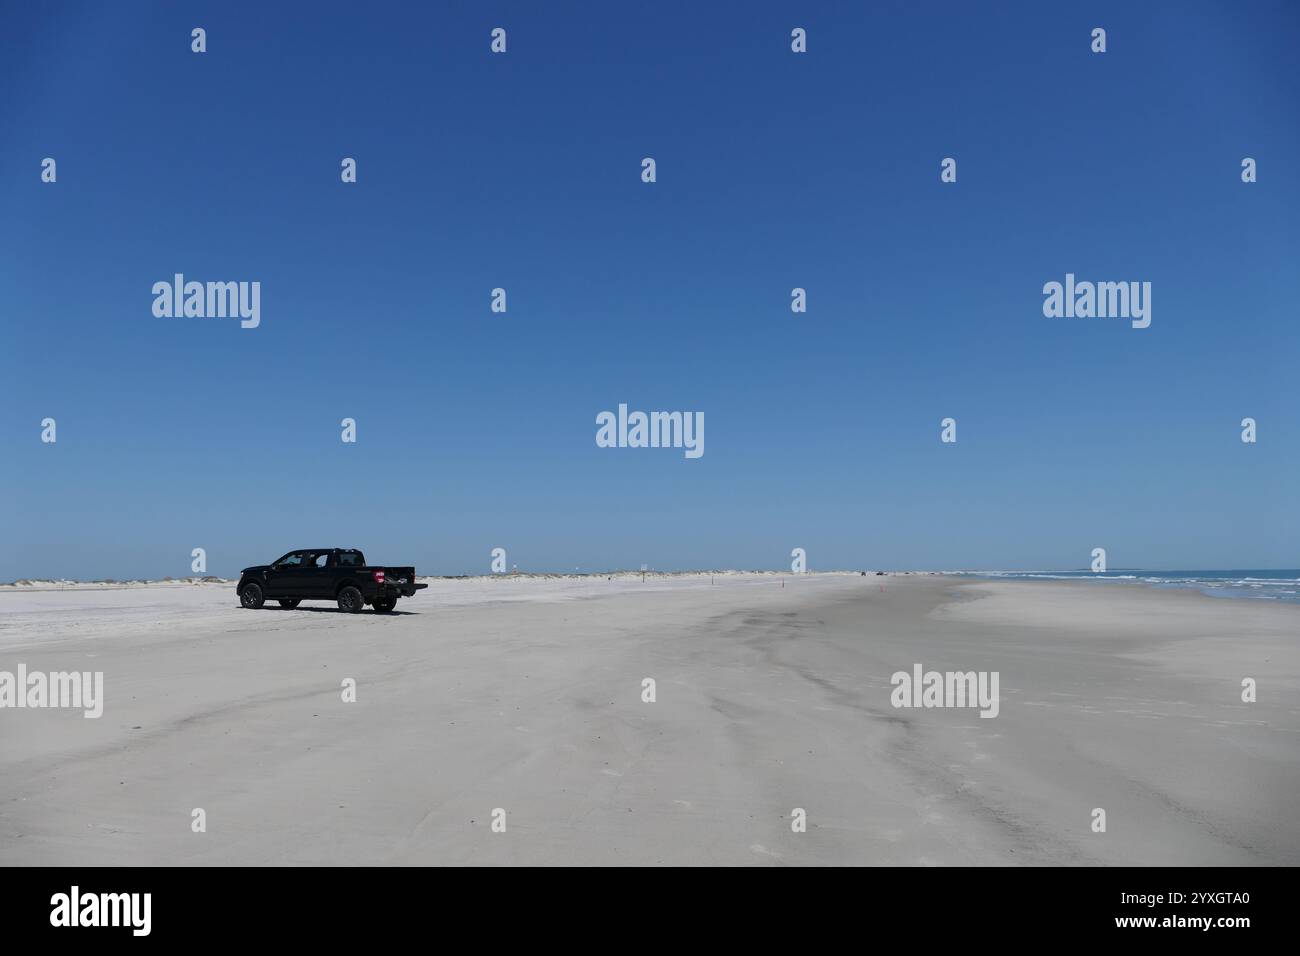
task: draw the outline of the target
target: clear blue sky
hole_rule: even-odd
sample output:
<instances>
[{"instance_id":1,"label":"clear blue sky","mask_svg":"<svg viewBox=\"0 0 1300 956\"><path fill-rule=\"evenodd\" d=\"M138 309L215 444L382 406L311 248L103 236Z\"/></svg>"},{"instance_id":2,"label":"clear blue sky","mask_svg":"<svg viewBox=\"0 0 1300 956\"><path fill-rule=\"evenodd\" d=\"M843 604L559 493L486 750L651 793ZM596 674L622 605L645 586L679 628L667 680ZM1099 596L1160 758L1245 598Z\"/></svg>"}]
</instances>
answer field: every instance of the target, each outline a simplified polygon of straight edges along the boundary
<instances>
[{"instance_id":1,"label":"clear blue sky","mask_svg":"<svg viewBox=\"0 0 1300 956\"><path fill-rule=\"evenodd\" d=\"M228 574L296 547L349 546L432 573L484 572L497 545L523 570L625 567L787 567L797 545L814 568L1082 568L1099 545L1115 567L1294 567L1300 563L1300 169L1300 5L1292 3L614 3L290 4L5 3L0 24L0 309L3 313L0 578L186 576L192 547L207 548L210 573ZM178 272L192 279L261 281L261 328L244 331L235 320L153 317L151 285ZM635 409L704 411L707 453L597 448L595 415L622 402ZM1044 318L1042 285L1069 272L1083 279L1151 281L1153 322ZM508 54L489 53L489 30L508 30ZM957 418L958 444L940 444L939 421ZM808 29L808 54L789 52L792 27ZM340 183L342 157L358 159L359 183ZM508 314L488 311L494 286L508 289ZM1089 52L1092 27L1108 29L1108 53ZM789 311L793 286L808 289L808 314ZM208 53L189 52L193 26L207 28ZM1258 419L1259 443L1239 441L1244 416ZM358 420L357 444L339 441L341 418ZM1259 183L1239 181L1244 156L1258 160ZM938 181L945 156L958 159L958 183ZM658 183L640 182L642 157L657 159ZM44 417L58 420L58 444L40 443ZM40 161L57 159L58 183L40 183Z\"/></svg>"}]
</instances>

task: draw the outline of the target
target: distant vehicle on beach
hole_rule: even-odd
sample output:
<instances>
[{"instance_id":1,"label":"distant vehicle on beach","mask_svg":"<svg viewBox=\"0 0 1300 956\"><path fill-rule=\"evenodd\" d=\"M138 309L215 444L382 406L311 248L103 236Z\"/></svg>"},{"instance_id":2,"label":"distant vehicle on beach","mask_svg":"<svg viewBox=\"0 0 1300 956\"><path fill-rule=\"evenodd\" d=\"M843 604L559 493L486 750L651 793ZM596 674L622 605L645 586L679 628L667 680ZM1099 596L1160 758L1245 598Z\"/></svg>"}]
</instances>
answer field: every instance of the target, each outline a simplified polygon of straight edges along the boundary
<instances>
[{"instance_id":1,"label":"distant vehicle on beach","mask_svg":"<svg viewBox=\"0 0 1300 956\"><path fill-rule=\"evenodd\" d=\"M262 608L266 599L275 599L283 608L296 608L302 600L335 600L342 611L357 613L368 605L381 612L393 611L399 597L409 597L428 585L415 582L415 567L385 567L368 565L362 552L357 549L335 549L292 550L269 565L253 566L242 570L237 589L241 605L249 609Z\"/></svg>"}]
</instances>

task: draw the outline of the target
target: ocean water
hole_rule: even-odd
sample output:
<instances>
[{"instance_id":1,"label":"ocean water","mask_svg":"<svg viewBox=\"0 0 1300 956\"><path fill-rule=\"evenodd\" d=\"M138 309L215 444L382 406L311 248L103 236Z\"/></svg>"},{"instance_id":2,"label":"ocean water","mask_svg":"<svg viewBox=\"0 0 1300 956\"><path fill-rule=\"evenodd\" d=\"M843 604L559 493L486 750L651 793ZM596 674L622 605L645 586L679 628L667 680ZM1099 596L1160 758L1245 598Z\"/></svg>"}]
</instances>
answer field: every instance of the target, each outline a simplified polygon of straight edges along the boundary
<instances>
[{"instance_id":1,"label":"ocean water","mask_svg":"<svg viewBox=\"0 0 1300 956\"><path fill-rule=\"evenodd\" d=\"M1300 569L1245 569L1176 571L1135 569L1111 569L1106 572L1076 571L1013 572L1007 571L964 572L978 577L993 578L1051 580L1090 580L1139 583L1155 587L1194 588L1210 596L1217 597L1276 600L1300 603Z\"/></svg>"}]
</instances>

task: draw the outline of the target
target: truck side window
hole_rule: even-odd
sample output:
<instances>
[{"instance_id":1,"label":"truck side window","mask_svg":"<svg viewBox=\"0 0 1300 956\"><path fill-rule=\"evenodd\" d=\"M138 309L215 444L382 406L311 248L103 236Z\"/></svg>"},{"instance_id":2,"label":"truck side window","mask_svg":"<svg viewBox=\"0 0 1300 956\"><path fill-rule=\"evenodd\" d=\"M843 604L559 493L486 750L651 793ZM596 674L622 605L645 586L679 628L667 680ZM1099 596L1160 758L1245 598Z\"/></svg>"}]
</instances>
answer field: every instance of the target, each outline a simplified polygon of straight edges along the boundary
<instances>
[{"instance_id":1,"label":"truck side window","mask_svg":"<svg viewBox=\"0 0 1300 956\"><path fill-rule=\"evenodd\" d=\"M360 566L359 554L353 550L348 552L340 552L338 555L338 562L340 566L346 566L353 567Z\"/></svg>"},{"instance_id":2,"label":"truck side window","mask_svg":"<svg viewBox=\"0 0 1300 956\"><path fill-rule=\"evenodd\" d=\"M326 568L328 561L330 555L327 551L311 555L310 566L317 568Z\"/></svg>"}]
</instances>

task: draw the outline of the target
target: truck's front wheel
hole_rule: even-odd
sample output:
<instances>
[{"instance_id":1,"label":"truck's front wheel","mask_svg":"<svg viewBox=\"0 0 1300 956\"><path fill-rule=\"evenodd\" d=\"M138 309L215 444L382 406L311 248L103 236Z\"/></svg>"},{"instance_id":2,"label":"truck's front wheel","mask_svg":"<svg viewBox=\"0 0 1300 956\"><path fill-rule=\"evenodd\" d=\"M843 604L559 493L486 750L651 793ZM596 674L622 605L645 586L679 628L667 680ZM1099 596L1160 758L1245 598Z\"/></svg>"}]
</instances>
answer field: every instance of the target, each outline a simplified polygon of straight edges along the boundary
<instances>
[{"instance_id":1,"label":"truck's front wheel","mask_svg":"<svg viewBox=\"0 0 1300 956\"><path fill-rule=\"evenodd\" d=\"M265 598L260 585L253 583L249 583L240 591L240 600L243 607L249 609L259 609L263 606Z\"/></svg>"},{"instance_id":2,"label":"truck's front wheel","mask_svg":"<svg viewBox=\"0 0 1300 956\"><path fill-rule=\"evenodd\" d=\"M341 611L353 613L361 611L364 606L364 600L360 591L355 586L348 586L339 591L337 598L338 606Z\"/></svg>"}]
</instances>

